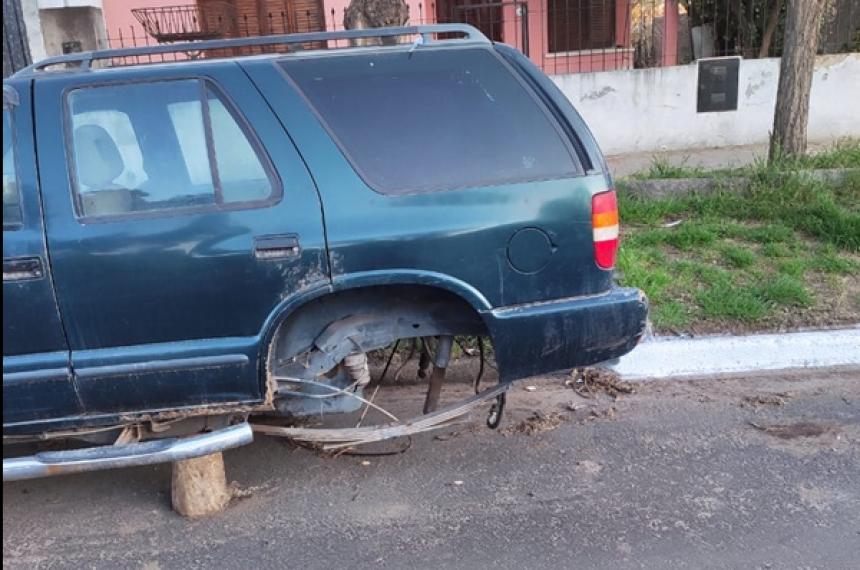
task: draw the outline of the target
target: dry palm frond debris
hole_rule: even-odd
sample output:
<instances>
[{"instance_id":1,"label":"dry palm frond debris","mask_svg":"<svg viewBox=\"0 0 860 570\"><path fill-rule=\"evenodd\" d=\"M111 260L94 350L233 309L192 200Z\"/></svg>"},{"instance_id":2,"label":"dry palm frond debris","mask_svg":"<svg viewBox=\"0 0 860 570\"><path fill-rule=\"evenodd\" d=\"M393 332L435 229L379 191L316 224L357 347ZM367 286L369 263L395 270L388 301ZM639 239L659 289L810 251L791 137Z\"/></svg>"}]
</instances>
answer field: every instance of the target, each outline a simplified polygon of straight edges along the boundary
<instances>
[{"instance_id":1,"label":"dry palm frond debris","mask_svg":"<svg viewBox=\"0 0 860 570\"><path fill-rule=\"evenodd\" d=\"M744 396L741 403L742 406L756 408L767 405L776 406L782 406L791 398L791 394L787 392L782 393L776 393L760 394Z\"/></svg>"},{"instance_id":2,"label":"dry palm frond debris","mask_svg":"<svg viewBox=\"0 0 860 570\"><path fill-rule=\"evenodd\" d=\"M599 393L603 392L616 399L621 394L631 394L635 392L633 384L622 381L617 373L604 368L576 368L570 374L571 378L565 383L581 396L590 399L596 398Z\"/></svg>"},{"instance_id":3,"label":"dry palm frond debris","mask_svg":"<svg viewBox=\"0 0 860 570\"><path fill-rule=\"evenodd\" d=\"M555 412L544 412L539 410L533 412L525 419L511 426L505 428L500 432L505 436L514 434L533 435L552 430L557 428L564 422L570 420L569 416Z\"/></svg>"}]
</instances>

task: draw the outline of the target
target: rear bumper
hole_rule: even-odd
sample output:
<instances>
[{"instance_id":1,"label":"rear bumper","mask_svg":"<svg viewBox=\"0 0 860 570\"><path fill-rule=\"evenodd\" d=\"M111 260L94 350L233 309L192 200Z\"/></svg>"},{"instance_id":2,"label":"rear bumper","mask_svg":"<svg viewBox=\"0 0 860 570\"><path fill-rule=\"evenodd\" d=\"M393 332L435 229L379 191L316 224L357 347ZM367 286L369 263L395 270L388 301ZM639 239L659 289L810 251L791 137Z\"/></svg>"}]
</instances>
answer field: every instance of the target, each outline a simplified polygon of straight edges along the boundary
<instances>
[{"instance_id":1,"label":"rear bumper","mask_svg":"<svg viewBox=\"0 0 860 570\"><path fill-rule=\"evenodd\" d=\"M618 357L632 350L644 334L648 312L648 301L639 289L615 287L605 294L514 306L494 310L484 315L491 334L502 381L509 381L568 368L586 366Z\"/></svg>"}]
</instances>

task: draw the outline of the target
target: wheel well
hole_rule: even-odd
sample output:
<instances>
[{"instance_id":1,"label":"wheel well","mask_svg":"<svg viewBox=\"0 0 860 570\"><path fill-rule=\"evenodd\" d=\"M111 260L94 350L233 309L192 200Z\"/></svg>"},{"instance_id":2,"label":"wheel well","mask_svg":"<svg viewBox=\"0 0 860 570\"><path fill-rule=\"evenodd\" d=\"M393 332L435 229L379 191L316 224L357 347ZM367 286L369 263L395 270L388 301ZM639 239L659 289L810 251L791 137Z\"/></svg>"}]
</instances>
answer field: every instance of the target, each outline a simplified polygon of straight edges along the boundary
<instances>
[{"instance_id":1,"label":"wheel well","mask_svg":"<svg viewBox=\"0 0 860 570\"><path fill-rule=\"evenodd\" d=\"M291 358L311 349L322 332L333 323L361 315L378 315L380 319L390 319L397 322L396 332L390 332L398 338L408 338L441 334L462 335L487 335L487 330L481 316L476 309L461 297L444 289L422 285L386 285L344 290L313 299L287 315L277 326L267 349L267 368L273 357L279 360ZM416 333L410 336L403 336L405 330Z\"/></svg>"}]
</instances>

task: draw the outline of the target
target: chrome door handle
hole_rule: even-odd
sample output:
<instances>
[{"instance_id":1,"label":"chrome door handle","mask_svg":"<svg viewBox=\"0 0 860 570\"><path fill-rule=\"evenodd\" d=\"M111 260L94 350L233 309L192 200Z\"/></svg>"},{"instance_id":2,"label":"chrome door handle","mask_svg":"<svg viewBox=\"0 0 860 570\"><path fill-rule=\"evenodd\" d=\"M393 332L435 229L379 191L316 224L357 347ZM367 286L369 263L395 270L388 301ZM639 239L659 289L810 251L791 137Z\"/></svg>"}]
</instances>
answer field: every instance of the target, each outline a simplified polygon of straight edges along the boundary
<instances>
[{"instance_id":1,"label":"chrome door handle","mask_svg":"<svg viewBox=\"0 0 860 570\"><path fill-rule=\"evenodd\" d=\"M3 282L10 282L37 279L41 279L44 275L42 261L40 257L22 257L18 258L4 258L3 263Z\"/></svg>"},{"instance_id":2,"label":"chrome door handle","mask_svg":"<svg viewBox=\"0 0 860 570\"><path fill-rule=\"evenodd\" d=\"M254 254L257 259L290 259L300 257L301 249L298 235L292 234L281 235L261 236L254 238Z\"/></svg>"}]
</instances>

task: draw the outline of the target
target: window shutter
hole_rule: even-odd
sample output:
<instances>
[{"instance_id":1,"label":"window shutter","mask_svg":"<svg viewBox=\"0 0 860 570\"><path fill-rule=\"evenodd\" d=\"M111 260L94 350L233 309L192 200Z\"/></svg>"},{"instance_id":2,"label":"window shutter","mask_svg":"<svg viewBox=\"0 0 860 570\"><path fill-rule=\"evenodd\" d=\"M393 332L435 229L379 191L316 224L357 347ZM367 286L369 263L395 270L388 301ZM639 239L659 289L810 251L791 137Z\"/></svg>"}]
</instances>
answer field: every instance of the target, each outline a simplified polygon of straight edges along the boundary
<instances>
[{"instance_id":1,"label":"window shutter","mask_svg":"<svg viewBox=\"0 0 860 570\"><path fill-rule=\"evenodd\" d=\"M592 0L548 0L548 11L549 49L550 53L559 53L577 51L583 49L583 37L587 37L587 26L586 7L585 3Z\"/></svg>"},{"instance_id":2,"label":"window shutter","mask_svg":"<svg viewBox=\"0 0 860 570\"><path fill-rule=\"evenodd\" d=\"M326 27L325 16L322 0L292 0L292 8L291 33L301 33L325 31ZM310 42L302 45L307 49L322 49L326 47L326 42Z\"/></svg>"},{"instance_id":3,"label":"window shutter","mask_svg":"<svg viewBox=\"0 0 860 570\"><path fill-rule=\"evenodd\" d=\"M548 13L549 49L550 53L569 52L592 49L615 48L615 8L616 0L548 0Z\"/></svg>"},{"instance_id":4,"label":"window shutter","mask_svg":"<svg viewBox=\"0 0 860 570\"><path fill-rule=\"evenodd\" d=\"M616 0L588 0L588 44L584 49L601 49L614 47L615 9Z\"/></svg>"},{"instance_id":5,"label":"window shutter","mask_svg":"<svg viewBox=\"0 0 860 570\"><path fill-rule=\"evenodd\" d=\"M297 33L318 32L325 30L325 21L322 3L318 0L296 0L292 1L295 26L295 29L290 31Z\"/></svg>"}]
</instances>

